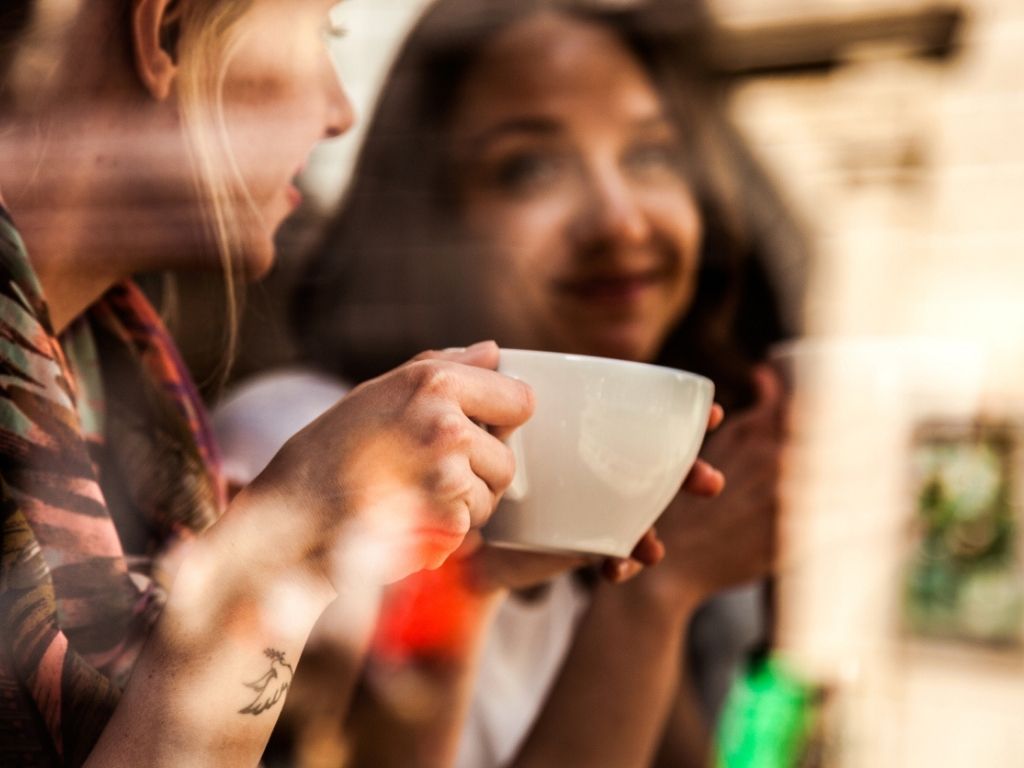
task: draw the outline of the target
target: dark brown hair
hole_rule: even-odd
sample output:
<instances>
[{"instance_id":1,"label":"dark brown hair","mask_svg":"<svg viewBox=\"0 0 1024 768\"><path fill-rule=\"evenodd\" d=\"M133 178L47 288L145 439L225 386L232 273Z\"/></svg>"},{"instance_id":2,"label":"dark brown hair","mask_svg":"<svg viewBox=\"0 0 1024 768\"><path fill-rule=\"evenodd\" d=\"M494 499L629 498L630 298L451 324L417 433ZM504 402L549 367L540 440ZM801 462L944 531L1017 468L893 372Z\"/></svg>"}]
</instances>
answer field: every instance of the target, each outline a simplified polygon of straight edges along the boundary
<instances>
[{"instance_id":1,"label":"dark brown hair","mask_svg":"<svg viewBox=\"0 0 1024 768\"><path fill-rule=\"evenodd\" d=\"M18 48L18 43L29 25L36 5L34 0L5 0L4 6L0 8L0 109L7 109L9 102L8 83L9 71Z\"/></svg>"},{"instance_id":2,"label":"dark brown hair","mask_svg":"<svg viewBox=\"0 0 1024 768\"><path fill-rule=\"evenodd\" d=\"M291 321L303 357L317 366L356 381L378 375L423 349L463 345L486 337L501 340L500 328L491 327L482 301L471 301L487 260L461 227L448 128L461 85L485 46L498 32L540 11L549 10L608 26L640 61L661 94L671 117L686 128L685 162L704 221L705 238L695 300L662 349L658 362L702 371L716 380L726 405L748 400L747 363L783 334L774 296L761 265L755 221L749 210L748 185L771 188L723 116L717 79L705 64L704 50L709 24L701 4L684 0L620 3L579 0L440 0L416 25L394 63L379 100L343 206L328 227L321 245L311 256L292 303ZM762 288L750 338L739 338L738 308L743 302L742 285L751 279ZM761 196L781 211L777 198L770 192Z\"/></svg>"}]
</instances>

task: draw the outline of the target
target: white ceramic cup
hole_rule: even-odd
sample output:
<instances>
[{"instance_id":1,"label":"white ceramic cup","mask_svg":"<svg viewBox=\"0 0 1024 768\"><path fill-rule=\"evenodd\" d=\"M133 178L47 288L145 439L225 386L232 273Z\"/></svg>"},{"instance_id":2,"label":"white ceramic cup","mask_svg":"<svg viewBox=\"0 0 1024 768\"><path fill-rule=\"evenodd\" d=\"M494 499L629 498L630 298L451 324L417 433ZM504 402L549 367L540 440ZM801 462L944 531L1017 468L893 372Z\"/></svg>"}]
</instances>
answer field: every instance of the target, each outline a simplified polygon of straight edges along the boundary
<instances>
[{"instance_id":1,"label":"white ceramic cup","mask_svg":"<svg viewBox=\"0 0 1024 768\"><path fill-rule=\"evenodd\" d=\"M499 372L531 384L536 396L536 413L508 440L517 462L515 479L483 532L492 545L536 551L578 553L627 557L644 532L653 524L674 497L696 459L705 434L715 385L703 376L658 366L603 358L545 352L502 349Z\"/></svg>"}]
</instances>

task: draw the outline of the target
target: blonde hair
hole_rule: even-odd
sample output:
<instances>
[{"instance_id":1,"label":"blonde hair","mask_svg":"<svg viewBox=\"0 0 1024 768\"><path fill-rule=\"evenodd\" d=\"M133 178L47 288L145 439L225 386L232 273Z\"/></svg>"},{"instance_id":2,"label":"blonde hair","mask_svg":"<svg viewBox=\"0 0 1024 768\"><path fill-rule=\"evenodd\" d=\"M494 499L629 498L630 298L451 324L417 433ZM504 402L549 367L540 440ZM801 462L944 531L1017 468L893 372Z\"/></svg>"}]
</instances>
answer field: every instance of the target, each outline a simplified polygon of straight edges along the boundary
<instances>
[{"instance_id":1,"label":"blonde hair","mask_svg":"<svg viewBox=\"0 0 1024 768\"><path fill-rule=\"evenodd\" d=\"M194 179L205 222L220 257L225 284L227 325L224 361L220 374L222 382L227 379L237 350L240 290L234 274L234 265L244 246L244 221L260 215L247 189L230 147L224 114L223 89L226 72L238 44L237 23L252 4L252 0L179 0L166 17L167 32L175 39L179 71L178 90L184 131L192 161Z\"/></svg>"},{"instance_id":2,"label":"blonde hair","mask_svg":"<svg viewBox=\"0 0 1024 768\"><path fill-rule=\"evenodd\" d=\"M226 381L237 347L240 288L233 272L246 243L243 234L260 215L234 158L228 138L224 105L224 85L228 68L239 44L239 22L251 7L254 0L170 0L160 40L176 60L178 68L177 90L183 135L190 158L191 174L206 231L218 254L225 284L226 313L225 352L219 378ZM15 5L0 13L0 101L19 106L18 119L35 119L38 132L45 132L45 113L48 105L61 99L58 67L71 47L87 45L89 50L104 50L122 59L121 66L133 66L131 33L132 3L128 0L75 1L58 5L37 0L15 0ZM97 39L79 40L74 36L81 23L89 23ZM165 291L165 298L173 299L173 290ZM81 71L79 62L70 65Z\"/></svg>"}]
</instances>

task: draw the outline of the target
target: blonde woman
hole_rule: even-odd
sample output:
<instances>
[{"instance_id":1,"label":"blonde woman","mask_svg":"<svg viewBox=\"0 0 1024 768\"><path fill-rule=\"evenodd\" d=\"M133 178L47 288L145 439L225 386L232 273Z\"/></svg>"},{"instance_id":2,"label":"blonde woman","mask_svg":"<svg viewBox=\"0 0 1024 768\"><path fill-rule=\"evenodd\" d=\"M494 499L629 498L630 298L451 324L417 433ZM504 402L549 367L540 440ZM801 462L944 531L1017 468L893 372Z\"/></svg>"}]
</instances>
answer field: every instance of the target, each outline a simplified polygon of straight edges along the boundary
<instances>
[{"instance_id":1,"label":"blonde woman","mask_svg":"<svg viewBox=\"0 0 1024 768\"><path fill-rule=\"evenodd\" d=\"M202 406L161 321L130 280L134 274L164 270L211 269L249 278L263 274L273 261L272 234L300 199L291 182L313 143L348 129L352 112L322 45L332 3L324 0L92 0L35 8L30 0L15 0L0 13L3 112L0 116L0 494L4 527L0 571L0 763L5 765L176 766L256 765L312 626L331 603L341 624L354 621L353 587L372 595L376 585L442 562L490 513L514 472L510 453L498 438L530 416L533 395L525 386L494 373L498 350L491 342L422 357L359 387L287 443L257 479L227 504ZM718 475L703 465L690 480L694 490L713 491Z\"/></svg>"},{"instance_id":2,"label":"blonde woman","mask_svg":"<svg viewBox=\"0 0 1024 768\"><path fill-rule=\"evenodd\" d=\"M0 356L0 491L4 529L0 573L0 764L8 765L173 766L256 765L310 629L356 566L359 583L371 585L440 563L491 511L514 470L507 447L477 424L513 429L530 415L529 389L492 371L498 352L492 343L422 358L361 387L289 443L257 480L226 505L201 404L167 333L130 278L140 272L220 268L247 278L265 273L273 259L272 235L299 200L291 181L314 142L347 130L352 113L321 42L332 3L324 0L92 0L38 9L26 0L3 4L0 64L5 67L0 132ZM358 553L362 544L386 547L388 572L374 571ZM56 14L59 27L39 31Z\"/></svg>"}]
</instances>

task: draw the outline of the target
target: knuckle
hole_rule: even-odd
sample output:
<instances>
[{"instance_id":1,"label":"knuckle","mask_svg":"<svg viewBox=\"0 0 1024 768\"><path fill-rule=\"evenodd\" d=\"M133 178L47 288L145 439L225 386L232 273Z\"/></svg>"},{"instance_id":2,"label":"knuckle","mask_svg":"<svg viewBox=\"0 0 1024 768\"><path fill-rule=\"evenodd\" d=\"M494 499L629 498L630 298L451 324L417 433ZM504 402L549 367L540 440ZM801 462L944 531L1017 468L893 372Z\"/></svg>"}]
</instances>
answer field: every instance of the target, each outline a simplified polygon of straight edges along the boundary
<instances>
[{"instance_id":1,"label":"knuckle","mask_svg":"<svg viewBox=\"0 0 1024 768\"><path fill-rule=\"evenodd\" d=\"M425 446L445 452L458 450L465 447L470 439L469 426L465 419L459 414L449 411L440 414L433 418L424 435Z\"/></svg>"},{"instance_id":2,"label":"knuckle","mask_svg":"<svg viewBox=\"0 0 1024 768\"><path fill-rule=\"evenodd\" d=\"M442 464L433 470L427 477L427 488L438 500L444 503L468 499L471 485L468 473L447 464Z\"/></svg>"},{"instance_id":3,"label":"knuckle","mask_svg":"<svg viewBox=\"0 0 1024 768\"><path fill-rule=\"evenodd\" d=\"M467 508L470 525L476 528L483 526L488 520L493 512L497 504L497 499L493 493L480 482L478 492L475 497L467 497Z\"/></svg>"},{"instance_id":4,"label":"knuckle","mask_svg":"<svg viewBox=\"0 0 1024 768\"><path fill-rule=\"evenodd\" d=\"M410 363L415 364L424 361L436 358L438 354L436 350L427 350L416 355L411 359Z\"/></svg>"},{"instance_id":5,"label":"knuckle","mask_svg":"<svg viewBox=\"0 0 1024 768\"><path fill-rule=\"evenodd\" d=\"M439 361L419 356L403 368L413 398L423 394L433 394L444 382L445 374Z\"/></svg>"},{"instance_id":6,"label":"knuckle","mask_svg":"<svg viewBox=\"0 0 1024 768\"><path fill-rule=\"evenodd\" d=\"M460 537L464 537L468 535L474 523L474 517L472 508L469 502L466 498L462 498L454 506L452 513L451 528L452 532Z\"/></svg>"},{"instance_id":7,"label":"knuckle","mask_svg":"<svg viewBox=\"0 0 1024 768\"><path fill-rule=\"evenodd\" d=\"M446 396L450 391L452 384L452 374L448 367L435 360L425 360L416 364L417 369L417 377L415 383L416 392L421 395L434 396Z\"/></svg>"},{"instance_id":8,"label":"knuckle","mask_svg":"<svg viewBox=\"0 0 1024 768\"><path fill-rule=\"evenodd\" d=\"M460 541L468 535L473 525L473 515L468 501L464 498L458 498L435 504L431 526L436 529L443 532L446 537L454 541ZM455 549L458 544L451 544L451 550Z\"/></svg>"}]
</instances>

